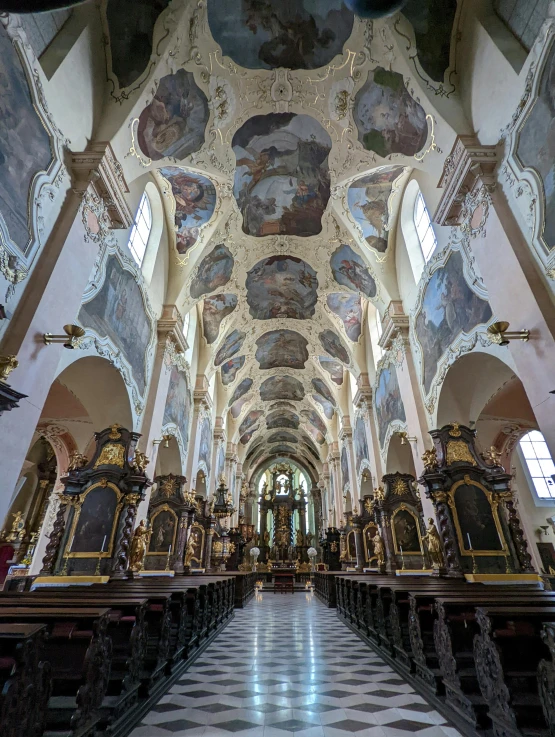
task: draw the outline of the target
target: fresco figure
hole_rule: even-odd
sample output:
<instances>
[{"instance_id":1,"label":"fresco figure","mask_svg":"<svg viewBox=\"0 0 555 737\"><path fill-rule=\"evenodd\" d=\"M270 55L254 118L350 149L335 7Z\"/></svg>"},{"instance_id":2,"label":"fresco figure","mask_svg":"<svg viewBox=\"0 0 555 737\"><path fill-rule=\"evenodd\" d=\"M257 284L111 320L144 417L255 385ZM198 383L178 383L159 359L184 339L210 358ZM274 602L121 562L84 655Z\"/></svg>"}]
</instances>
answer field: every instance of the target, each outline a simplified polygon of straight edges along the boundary
<instances>
[{"instance_id":1,"label":"fresco figure","mask_svg":"<svg viewBox=\"0 0 555 737\"><path fill-rule=\"evenodd\" d=\"M282 432L277 432L273 434L268 438L268 442L272 443L275 442L280 442L297 444L298 440L296 436L291 433L284 431L280 431Z\"/></svg>"},{"instance_id":2,"label":"fresco figure","mask_svg":"<svg viewBox=\"0 0 555 737\"><path fill-rule=\"evenodd\" d=\"M330 310L342 320L348 338L355 343L359 340L362 330L362 308L360 296L346 293L332 293L327 296L327 304Z\"/></svg>"},{"instance_id":3,"label":"fresco figure","mask_svg":"<svg viewBox=\"0 0 555 737\"><path fill-rule=\"evenodd\" d=\"M344 368L342 364L334 359L323 356L319 356L319 362L323 369L329 374L330 378L336 385L341 386L343 382L343 378Z\"/></svg>"},{"instance_id":4,"label":"fresco figure","mask_svg":"<svg viewBox=\"0 0 555 737\"><path fill-rule=\"evenodd\" d=\"M234 264L234 259L228 248L223 244L219 244L209 253L203 258L192 281L190 289L191 297L196 299L225 285L230 279Z\"/></svg>"},{"instance_id":5,"label":"fresco figure","mask_svg":"<svg viewBox=\"0 0 555 737\"><path fill-rule=\"evenodd\" d=\"M207 477L210 476L211 464L212 431L211 421L207 416L202 421L200 431L199 462L199 463L203 461L206 465L207 471ZM206 483L208 485L208 477Z\"/></svg>"},{"instance_id":6,"label":"fresco figure","mask_svg":"<svg viewBox=\"0 0 555 737\"><path fill-rule=\"evenodd\" d=\"M340 463L341 468L342 488L344 488L349 483L350 479L347 451L344 445L341 452Z\"/></svg>"},{"instance_id":7,"label":"fresco figure","mask_svg":"<svg viewBox=\"0 0 555 737\"><path fill-rule=\"evenodd\" d=\"M221 323L227 315L231 314L237 306L238 298L236 294L218 294L204 299L202 316L203 324L203 333L206 340L209 345L215 342L218 337Z\"/></svg>"},{"instance_id":8,"label":"fresco figure","mask_svg":"<svg viewBox=\"0 0 555 737\"><path fill-rule=\"evenodd\" d=\"M257 423L260 418L264 413L260 410L254 410L249 412L243 420L239 428L239 434L242 435L248 431Z\"/></svg>"},{"instance_id":9,"label":"fresco figure","mask_svg":"<svg viewBox=\"0 0 555 737\"><path fill-rule=\"evenodd\" d=\"M305 393L302 383L293 377L287 375L271 377L265 380L260 387L260 396L263 401L273 401L281 399L299 401L303 399Z\"/></svg>"},{"instance_id":10,"label":"fresco figure","mask_svg":"<svg viewBox=\"0 0 555 737\"><path fill-rule=\"evenodd\" d=\"M256 340L257 349L255 357L259 364L261 369L270 369L280 367L295 369L304 369L305 364L309 357L308 350L308 342L306 338L297 332L289 330L278 330L265 333Z\"/></svg>"},{"instance_id":11,"label":"fresco figure","mask_svg":"<svg viewBox=\"0 0 555 737\"><path fill-rule=\"evenodd\" d=\"M257 427L255 428L254 428L250 431L244 434L240 437L240 443L243 445L247 445L250 441L254 434L259 428Z\"/></svg>"},{"instance_id":12,"label":"fresco figure","mask_svg":"<svg viewBox=\"0 0 555 737\"><path fill-rule=\"evenodd\" d=\"M200 228L209 221L215 209L216 203L216 189L210 180L201 175L187 172L179 167L162 167L160 172L166 180L170 183L176 206L174 218L176 233L176 249L180 255L185 254L197 241Z\"/></svg>"},{"instance_id":13,"label":"fresco figure","mask_svg":"<svg viewBox=\"0 0 555 737\"><path fill-rule=\"evenodd\" d=\"M379 156L385 158L397 152L411 157L423 148L428 134L428 129L425 111L406 89L403 76L397 72L389 71L380 66L368 73L367 81L356 94L353 112L354 121L358 130L358 139L365 149L373 151Z\"/></svg>"},{"instance_id":14,"label":"fresco figure","mask_svg":"<svg viewBox=\"0 0 555 737\"><path fill-rule=\"evenodd\" d=\"M146 313L142 293L133 273L124 269L116 257L110 256L106 265L105 278L101 288L91 300L81 306L78 316L78 322L85 328L91 329L101 338L108 337L122 353L129 363L139 391L143 395L146 388L147 366L147 354L152 335L152 327Z\"/></svg>"},{"instance_id":15,"label":"fresco figure","mask_svg":"<svg viewBox=\"0 0 555 737\"><path fill-rule=\"evenodd\" d=\"M347 199L351 214L361 229L367 244L382 254L387 250L389 233L389 222L388 201L393 189L393 184L406 170L401 166L388 167L355 180L348 188Z\"/></svg>"},{"instance_id":16,"label":"fresco figure","mask_svg":"<svg viewBox=\"0 0 555 737\"><path fill-rule=\"evenodd\" d=\"M52 153L49 136L39 116L34 108L25 72L16 50L3 26L0 23L0 222L4 222L10 237L22 253L26 252L30 235L28 217L28 202L32 181L38 172L47 170L52 160Z\"/></svg>"},{"instance_id":17,"label":"fresco figure","mask_svg":"<svg viewBox=\"0 0 555 737\"><path fill-rule=\"evenodd\" d=\"M238 372L241 369L245 362L245 356L239 356L226 361L221 365L221 372L222 382L224 386L231 384L235 379Z\"/></svg>"},{"instance_id":18,"label":"fresco figure","mask_svg":"<svg viewBox=\"0 0 555 737\"><path fill-rule=\"evenodd\" d=\"M355 292L360 292L368 298L373 299L377 293L377 288L376 283L363 259L348 245L342 245L333 253L330 260L330 264L333 276L337 283Z\"/></svg>"},{"instance_id":19,"label":"fresco figure","mask_svg":"<svg viewBox=\"0 0 555 737\"><path fill-rule=\"evenodd\" d=\"M179 371L176 366L172 366L168 391L162 424L164 426L170 423L175 424L179 429L185 450L187 449L189 436L189 427L191 416L192 399L186 376L183 372Z\"/></svg>"},{"instance_id":20,"label":"fresco figure","mask_svg":"<svg viewBox=\"0 0 555 737\"><path fill-rule=\"evenodd\" d=\"M253 382L252 378L245 378L238 384L233 393L233 394L228 403L230 407L239 399L251 389Z\"/></svg>"},{"instance_id":21,"label":"fresco figure","mask_svg":"<svg viewBox=\"0 0 555 737\"><path fill-rule=\"evenodd\" d=\"M329 135L317 120L309 116L290 113L272 113L267 115L251 117L233 136L232 144L236 159L234 194L243 217L243 233L259 237L278 234L304 236L311 236L320 233L322 228L321 218L330 196L330 182L328 158L332 143Z\"/></svg>"},{"instance_id":22,"label":"fresco figure","mask_svg":"<svg viewBox=\"0 0 555 737\"><path fill-rule=\"evenodd\" d=\"M426 285L422 301L422 306L415 319L415 333L422 349L422 381L426 394L430 391L432 381L437 372L438 363L449 347L461 332L468 333L478 325L487 323L493 317L489 303L472 291L465 279L463 272L463 261L460 252L454 251L450 255L446 264L434 272Z\"/></svg>"},{"instance_id":23,"label":"fresco figure","mask_svg":"<svg viewBox=\"0 0 555 737\"><path fill-rule=\"evenodd\" d=\"M218 350L214 359L214 365L219 366L226 361L227 361L238 352L241 348L245 339L246 335L244 332L238 330L234 330L228 334Z\"/></svg>"},{"instance_id":24,"label":"fresco figure","mask_svg":"<svg viewBox=\"0 0 555 737\"><path fill-rule=\"evenodd\" d=\"M204 143L205 131L209 116L208 100L205 94L196 83L192 73L180 68L175 74L167 75L160 80L153 101L140 113L137 134L139 147L143 154L155 161L168 156L181 160L200 149Z\"/></svg>"},{"instance_id":25,"label":"fresco figure","mask_svg":"<svg viewBox=\"0 0 555 737\"><path fill-rule=\"evenodd\" d=\"M325 435L327 431L327 428L325 423L316 411L311 409L309 410L305 409L301 411L301 415L322 434Z\"/></svg>"},{"instance_id":26,"label":"fresco figure","mask_svg":"<svg viewBox=\"0 0 555 737\"><path fill-rule=\"evenodd\" d=\"M207 0L208 20L211 32L216 42L221 46L223 54L230 57L236 64L251 69L271 69L282 67L293 69L317 69L330 63L336 55L341 54L345 43L351 34L353 25L353 13L347 9L341 0L320 0L316 3L309 0L300 0L275 3L271 0L228 0L223 4L218 0Z\"/></svg>"},{"instance_id":27,"label":"fresco figure","mask_svg":"<svg viewBox=\"0 0 555 737\"><path fill-rule=\"evenodd\" d=\"M247 299L252 317L263 320L279 318L307 319L314 315L318 294L317 295L318 281L314 269L308 264L300 259L290 256L276 255L258 262L248 273L246 282L247 292Z\"/></svg>"},{"instance_id":28,"label":"fresco figure","mask_svg":"<svg viewBox=\"0 0 555 737\"><path fill-rule=\"evenodd\" d=\"M346 365L350 363L348 351L343 344L340 339L332 330L326 329L319 334L319 339L323 348L332 358L336 358Z\"/></svg>"},{"instance_id":29,"label":"fresco figure","mask_svg":"<svg viewBox=\"0 0 555 737\"><path fill-rule=\"evenodd\" d=\"M356 420L354 434L354 445L356 469L357 473L359 472L363 460L369 460L369 450L366 429L365 423L363 417L359 416Z\"/></svg>"},{"instance_id":30,"label":"fresco figure","mask_svg":"<svg viewBox=\"0 0 555 737\"><path fill-rule=\"evenodd\" d=\"M274 411L268 414L266 418L266 425L267 429L288 428L297 430L299 428L300 420L299 416L292 412L285 410L277 410L279 411Z\"/></svg>"},{"instance_id":31,"label":"fresco figure","mask_svg":"<svg viewBox=\"0 0 555 737\"><path fill-rule=\"evenodd\" d=\"M383 447L388 427L391 422L395 420L402 422L406 422L406 416L398 382L396 369L392 366L388 366L383 368L380 373L377 387L375 393L375 402L380 446Z\"/></svg>"}]
</instances>

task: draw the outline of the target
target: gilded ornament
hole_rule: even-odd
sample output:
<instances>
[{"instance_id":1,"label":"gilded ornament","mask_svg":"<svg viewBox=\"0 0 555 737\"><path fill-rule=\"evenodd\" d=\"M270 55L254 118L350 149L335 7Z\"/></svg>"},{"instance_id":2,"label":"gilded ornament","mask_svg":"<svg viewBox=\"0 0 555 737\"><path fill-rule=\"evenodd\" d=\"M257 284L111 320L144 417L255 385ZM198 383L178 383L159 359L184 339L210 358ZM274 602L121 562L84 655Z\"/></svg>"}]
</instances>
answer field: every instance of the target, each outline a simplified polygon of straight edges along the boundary
<instances>
[{"instance_id":1,"label":"gilded ornament","mask_svg":"<svg viewBox=\"0 0 555 737\"><path fill-rule=\"evenodd\" d=\"M109 443L103 447L100 455L94 465L95 469L101 466L108 465L114 465L123 468L125 459L125 446L114 443Z\"/></svg>"},{"instance_id":2,"label":"gilded ornament","mask_svg":"<svg viewBox=\"0 0 555 737\"><path fill-rule=\"evenodd\" d=\"M335 553L336 553L338 549L337 542L331 542L330 545L330 552Z\"/></svg>"},{"instance_id":3,"label":"gilded ornament","mask_svg":"<svg viewBox=\"0 0 555 737\"><path fill-rule=\"evenodd\" d=\"M109 434L109 439L113 440L117 440L121 438L121 434L118 430L122 427L119 423L115 423L110 426L111 431Z\"/></svg>"},{"instance_id":4,"label":"gilded ornament","mask_svg":"<svg viewBox=\"0 0 555 737\"><path fill-rule=\"evenodd\" d=\"M370 499L366 499L364 503L364 507L368 514L372 515L374 508L374 504L372 500Z\"/></svg>"},{"instance_id":5,"label":"gilded ornament","mask_svg":"<svg viewBox=\"0 0 555 737\"><path fill-rule=\"evenodd\" d=\"M385 562L385 548L383 540L378 530L375 535L372 539L374 554L377 558L378 566L382 566Z\"/></svg>"},{"instance_id":6,"label":"gilded ornament","mask_svg":"<svg viewBox=\"0 0 555 737\"><path fill-rule=\"evenodd\" d=\"M102 488L106 488L108 485L108 481L106 477L102 477L99 483L99 484Z\"/></svg>"},{"instance_id":7,"label":"gilded ornament","mask_svg":"<svg viewBox=\"0 0 555 737\"><path fill-rule=\"evenodd\" d=\"M405 481L397 477L393 483L392 490L394 494L400 496L404 495L407 491L407 486Z\"/></svg>"},{"instance_id":8,"label":"gilded ornament","mask_svg":"<svg viewBox=\"0 0 555 737\"><path fill-rule=\"evenodd\" d=\"M134 493L132 494L128 494L126 497L126 501L129 506L135 506L139 503L141 496L140 494Z\"/></svg>"},{"instance_id":9,"label":"gilded ornament","mask_svg":"<svg viewBox=\"0 0 555 737\"><path fill-rule=\"evenodd\" d=\"M167 498L173 496L177 490L178 484L176 480L172 478L167 478L160 487L160 494Z\"/></svg>"},{"instance_id":10,"label":"gilded ornament","mask_svg":"<svg viewBox=\"0 0 555 737\"><path fill-rule=\"evenodd\" d=\"M422 460L424 464L425 471L433 471L437 469L438 465L437 452L435 448L425 451L422 456Z\"/></svg>"},{"instance_id":11,"label":"gilded ornament","mask_svg":"<svg viewBox=\"0 0 555 737\"><path fill-rule=\"evenodd\" d=\"M467 462L475 466L477 462L471 454L467 444L462 440L458 440L454 441L448 441L446 449L446 463L449 465L455 462Z\"/></svg>"},{"instance_id":12,"label":"gilded ornament","mask_svg":"<svg viewBox=\"0 0 555 737\"><path fill-rule=\"evenodd\" d=\"M148 542L152 531L147 527L144 518L135 530L130 547L129 568L131 571L136 572L140 571L143 567L147 549Z\"/></svg>"},{"instance_id":13,"label":"gilded ornament","mask_svg":"<svg viewBox=\"0 0 555 737\"><path fill-rule=\"evenodd\" d=\"M490 449L481 454L481 456L485 462L492 466L500 466L500 459L502 454L499 452L495 446L490 446Z\"/></svg>"},{"instance_id":14,"label":"gilded ornament","mask_svg":"<svg viewBox=\"0 0 555 737\"><path fill-rule=\"evenodd\" d=\"M7 542L11 542L20 541L24 538L25 532L23 514L20 510L19 512L13 513L14 520L13 521L11 530L6 539Z\"/></svg>"},{"instance_id":15,"label":"gilded ornament","mask_svg":"<svg viewBox=\"0 0 555 737\"><path fill-rule=\"evenodd\" d=\"M184 562L185 566L190 566L191 562L194 557L197 540L197 532L191 531L188 539L186 549Z\"/></svg>"},{"instance_id":16,"label":"gilded ornament","mask_svg":"<svg viewBox=\"0 0 555 737\"><path fill-rule=\"evenodd\" d=\"M426 545L431 559L433 568L438 569L445 567L445 561L442 548L440 536L433 518L428 518L428 526L426 534L422 539Z\"/></svg>"},{"instance_id":17,"label":"gilded ornament","mask_svg":"<svg viewBox=\"0 0 555 737\"><path fill-rule=\"evenodd\" d=\"M136 450L132 463L132 468L135 472L140 474L144 474L145 470L150 462L145 453L140 451Z\"/></svg>"},{"instance_id":18,"label":"gilded ornament","mask_svg":"<svg viewBox=\"0 0 555 737\"><path fill-rule=\"evenodd\" d=\"M459 425L459 423L455 422L451 424L451 428L449 431L449 435L452 437L460 437L461 435L461 431Z\"/></svg>"},{"instance_id":19,"label":"gilded ornament","mask_svg":"<svg viewBox=\"0 0 555 737\"><path fill-rule=\"evenodd\" d=\"M14 369L18 367L19 363L15 355L11 354L6 356L0 356L0 381L6 382L9 375Z\"/></svg>"},{"instance_id":20,"label":"gilded ornament","mask_svg":"<svg viewBox=\"0 0 555 737\"><path fill-rule=\"evenodd\" d=\"M376 501L383 501L385 498L385 492L382 486L381 485L374 489L374 497Z\"/></svg>"},{"instance_id":21,"label":"gilded ornament","mask_svg":"<svg viewBox=\"0 0 555 737\"><path fill-rule=\"evenodd\" d=\"M215 541L213 544L213 552L217 555L221 555L223 552L223 543L220 541Z\"/></svg>"},{"instance_id":22,"label":"gilded ornament","mask_svg":"<svg viewBox=\"0 0 555 737\"><path fill-rule=\"evenodd\" d=\"M88 462L86 456L76 451L71 454L69 463L68 467L68 471L78 470L84 467Z\"/></svg>"}]
</instances>

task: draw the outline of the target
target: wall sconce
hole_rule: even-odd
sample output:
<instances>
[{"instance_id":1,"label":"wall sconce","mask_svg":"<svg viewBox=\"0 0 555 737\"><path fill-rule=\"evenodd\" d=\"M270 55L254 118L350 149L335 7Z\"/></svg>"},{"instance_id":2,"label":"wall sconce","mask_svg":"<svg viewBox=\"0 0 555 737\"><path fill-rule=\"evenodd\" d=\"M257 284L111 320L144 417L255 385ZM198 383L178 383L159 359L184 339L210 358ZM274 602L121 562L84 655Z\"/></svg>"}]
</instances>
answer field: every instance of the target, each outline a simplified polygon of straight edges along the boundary
<instances>
[{"instance_id":1,"label":"wall sconce","mask_svg":"<svg viewBox=\"0 0 555 737\"><path fill-rule=\"evenodd\" d=\"M541 525L536 531L536 532L541 539L542 533L544 534L542 535L547 536L548 534L549 525Z\"/></svg>"},{"instance_id":2,"label":"wall sconce","mask_svg":"<svg viewBox=\"0 0 555 737\"><path fill-rule=\"evenodd\" d=\"M62 343L65 348L69 349L73 349L79 346L82 338L85 334L85 330L80 326L71 324L67 324L62 327L66 335L55 335L48 333L43 334L43 339L45 344L48 345L55 343Z\"/></svg>"},{"instance_id":3,"label":"wall sconce","mask_svg":"<svg viewBox=\"0 0 555 737\"><path fill-rule=\"evenodd\" d=\"M520 339L524 342L528 341L530 336L530 330L508 331L509 323L505 321L500 321L494 323L487 328L487 332L489 335L492 342L502 346L508 345L511 340L516 340Z\"/></svg>"},{"instance_id":4,"label":"wall sconce","mask_svg":"<svg viewBox=\"0 0 555 737\"><path fill-rule=\"evenodd\" d=\"M395 433L401 440L401 445L407 445L409 441L412 442L416 442L417 438L413 436L408 436L408 433L405 431L399 431Z\"/></svg>"},{"instance_id":5,"label":"wall sconce","mask_svg":"<svg viewBox=\"0 0 555 737\"><path fill-rule=\"evenodd\" d=\"M164 448L169 448L169 442L173 436L170 434L164 434L161 439L157 439L153 440L153 445L157 445L163 443Z\"/></svg>"}]
</instances>

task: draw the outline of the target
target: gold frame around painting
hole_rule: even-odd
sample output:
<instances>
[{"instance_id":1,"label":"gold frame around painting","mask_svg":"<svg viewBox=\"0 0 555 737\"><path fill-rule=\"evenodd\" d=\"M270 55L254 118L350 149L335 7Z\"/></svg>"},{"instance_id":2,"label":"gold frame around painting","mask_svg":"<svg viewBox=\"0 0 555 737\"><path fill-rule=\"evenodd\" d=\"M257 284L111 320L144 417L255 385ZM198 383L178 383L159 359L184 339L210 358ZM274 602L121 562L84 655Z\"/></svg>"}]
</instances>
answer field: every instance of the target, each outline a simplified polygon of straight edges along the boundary
<instances>
[{"instance_id":1,"label":"gold frame around painting","mask_svg":"<svg viewBox=\"0 0 555 737\"><path fill-rule=\"evenodd\" d=\"M470 557L482 557L491 556L506 557L510 555L500 522L498 512L498 501L493 499L492 492L478 482L465 475L463 479L456 482L451 488L448 493L448 503L452 514L459 547L460 555ZM484 492L492 510L492 514L500 542L502 543L502 550L465 550L462 532L460 525L454 497L457 489L463 485L467 485L476 486Z\"/></svg>"},{"instance_id":2,"label":"gold frame around painting","mask_svg":"<svg viewBox=\"0 0 555 737\"><path fill-rule=\"evenodd\" d=\"M200 559L195 557L191 557L191 561L196 561L202 568L202 560L204 552L205 544L205 529L200 525L194 522L190 529L189 536L194 529L200 530L201 536L201 545L200 549L201 551L201 555Z\"/></svg>"},{"instance_id":3,"label":"gold frame around painting","mask_svg":"<svg viewBox=\"0 0 555 737\"><path fill-rule=\"evenodd\" d=\"M420 548L420 552L402 551L403 556L423 556L423 546L420 525L420 521L418 515L407 504L403 503L395 509L390 521L394 550L394 554L401 555L401 552L398 546L395 530L394 521L397 514L401 511L406 511L415 519Z\"/></svg>"},{"instance_id":4,"label":"gold frame around painting","mask_svg":"<svg viewBox=\"0 0 555 737\"><path fill-rule=\"evenodd\" d=\"M369 527L374 527L378 531L379 529L375 522L369 522L364 528L362 532L365 557L366 562L370 563L374 560L377 560L377 556L373 554L370 558L367 543L367 537L366 532Z\"/></svg>"},{"instance_id":5,"label":"gold frame around painting","mask_svg":"<svg viewBox=\"0 0 555 737\"><path fill-rule=\"evenodd\" d=\"M73 518L69 535L67 539L64 551L64 557L69 558L108 558L112 557L115 538L119 522L120 513L123 507L123 495L119 488L112 482L107 482L106 479L102 479L89 487L72 502L75 507L75 512ZM83 504L87 495L98 487L103 488L109 488L116 493L117 503L107 551L101 552L70 552L69 548L72 543L81 512Z\"/></svg>"},{"instance_id":6,"label":"gold frame around painting","mask_svg":"<svg viewBox=\"0 0 555 737\"><path fill-rule=\"evenodd\" d=\"M159 514L164 511L167 511L171 513L175 519L175 522L171 546L172 551L175 551L179 520L178 516L174 510L167 504L162 504L161 506L157 507L155 512L149 521L150 529L153 530L153 525L154 521ZM167 556L167 551L150 552L147 548L146 556ZM149 540L149 546L150 544L150 538Z\"/></svg>"}]
</instances>

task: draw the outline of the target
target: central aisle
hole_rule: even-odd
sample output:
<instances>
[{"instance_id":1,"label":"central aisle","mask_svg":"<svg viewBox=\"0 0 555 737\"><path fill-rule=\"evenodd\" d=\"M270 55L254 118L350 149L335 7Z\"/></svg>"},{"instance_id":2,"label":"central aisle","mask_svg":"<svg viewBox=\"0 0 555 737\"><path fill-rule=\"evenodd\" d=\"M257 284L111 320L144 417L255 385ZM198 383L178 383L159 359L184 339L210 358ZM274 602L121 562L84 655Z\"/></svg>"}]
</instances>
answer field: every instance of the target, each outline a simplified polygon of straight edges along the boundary
<instances>
[{"instance_id":1,"label":"central aisle","mask_svg":"<svg viewBox=\"0 0 555 737\"><path fill-rule=\"evenodd\" d=\"M283 594L259 593L244 610L236 610L234 619L217 639L147 715L130 737L215 737L219 735L246 737L347 737L354 734L359 737L458 737L459 733L446 725L445 720L337 618L335 610L326 608L311 594Z\"/></svg>"}]
</instances>

